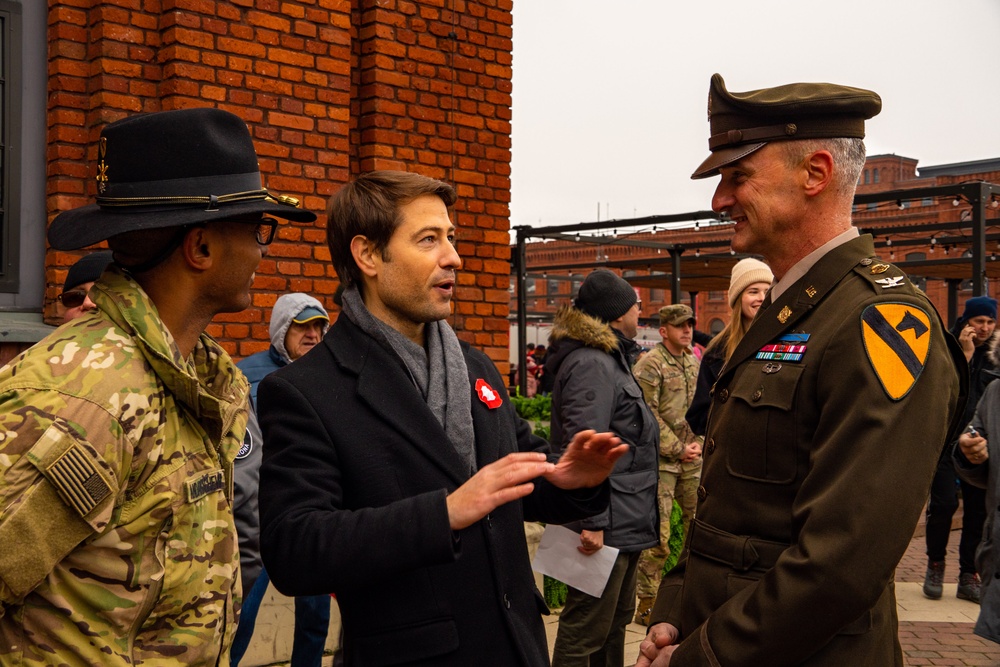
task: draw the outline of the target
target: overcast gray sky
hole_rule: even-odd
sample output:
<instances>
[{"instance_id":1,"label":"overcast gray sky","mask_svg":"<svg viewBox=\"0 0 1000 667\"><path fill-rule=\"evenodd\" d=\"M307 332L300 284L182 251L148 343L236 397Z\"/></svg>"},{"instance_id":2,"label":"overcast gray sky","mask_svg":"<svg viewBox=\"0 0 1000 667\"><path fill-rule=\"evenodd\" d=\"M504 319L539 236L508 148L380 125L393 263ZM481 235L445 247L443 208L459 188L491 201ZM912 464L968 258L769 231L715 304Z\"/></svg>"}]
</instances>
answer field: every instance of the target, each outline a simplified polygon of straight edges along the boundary
<instances>
[{"instance_id":1,"label":"overcast gray sky","mask_svg":"<svg viewBox=\"0 0 1000 667\"><path fill-rule=\"evenodd\" d=\"M868 155L892 153L918 159L924 166L1000 157L1000 0L840 0L824 3L777 0L514 0L512 225L553 225L586 222L600 220L709 209L716 178L693 182L688 176L708 153L707 93L711 74L722 73L730 90L742 91L797 81L827 81L871 89L882 95L884 111L866 124Z\"/></svg>"}]
</instances>

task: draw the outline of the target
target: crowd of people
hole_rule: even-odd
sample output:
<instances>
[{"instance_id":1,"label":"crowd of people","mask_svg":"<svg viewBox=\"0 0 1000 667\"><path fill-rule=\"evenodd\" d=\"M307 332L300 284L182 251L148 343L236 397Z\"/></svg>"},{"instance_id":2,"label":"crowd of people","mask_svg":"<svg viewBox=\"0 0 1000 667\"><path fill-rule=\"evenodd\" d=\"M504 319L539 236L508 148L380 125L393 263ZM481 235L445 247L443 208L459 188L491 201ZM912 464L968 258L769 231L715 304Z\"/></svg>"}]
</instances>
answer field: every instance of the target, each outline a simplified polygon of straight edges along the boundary
<instances>
[{"instance_id":1,"label":"crowd of people","mask_svg":"<svg viewBox=\"0 0 1000 667\"><path fill-rule=\"evenodd\" d=\"M592 271L556 317L547 345L533 346L525 368L528 395L552 395L551 438L546 442L518 417L493 360L458 338L447 321L461 263L449 210L458 196L450 184L411 172L364 173L335 192L326 211L330 256L342 287L336 319L310 294L283 294L270 310L270 347L237 363L204 330L215 315L246 309L255 271L282 218L309 223L316 215L263 189L248 125L226 110L194 109L136 115L108 125L100 132L97 203L57 215L48 233L51 247L71 251L106 241L108 249L85 256L69 270L60 299L66 324L0 371L0 664L239 664L268 584L296 599L294 665L320 664L334 594L342 616L340 665L549 665L549 653L524 533L525 520L567 526L585 558L611 546L618 551L600 596L569 587L555 641L554 666L624 666L625 627L633 620L648 627L636 665L902 665L892 576L927 498L927 597L942 597L947 541L960 487L964 509L957 596L983 605L975 633L1000 642L1000 567L993 547L998 493L1000 394L996 299L970 298L951 336L926 296L851 225L851 204L864 158L865 123L882 108L876 93L840 85L799 83L738 93L715 74L710 85L710 154L691 177L720 177L711 206L734 222L733 251L749 256L732 267L729 288L730 323L696 355L696 313L683 303L658 308L659 342L641 358L635 341L642 305L633 286L611 270ZM665 572L674 502L680 505L684 546L676 566ZM145 159L144 147L156 144L158 160Z\"/></svg>"}]
</instances>

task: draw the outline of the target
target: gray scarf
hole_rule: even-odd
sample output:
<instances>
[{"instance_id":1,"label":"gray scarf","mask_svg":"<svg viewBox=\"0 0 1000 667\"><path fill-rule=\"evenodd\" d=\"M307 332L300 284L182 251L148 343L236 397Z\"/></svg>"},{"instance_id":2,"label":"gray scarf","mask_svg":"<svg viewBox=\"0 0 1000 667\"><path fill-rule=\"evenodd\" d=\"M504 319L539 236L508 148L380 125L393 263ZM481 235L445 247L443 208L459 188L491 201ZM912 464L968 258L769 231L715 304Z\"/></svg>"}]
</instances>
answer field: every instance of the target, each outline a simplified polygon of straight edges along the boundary
<instances>
[{"instance_id":1,"label":"gray scarf","mask_svg":"<svg viewBox=\"0 0 1000 667\"><path fill-rule=\"evenodd\" d=\"M365 305L357 288L353 286L343 291L343 313L356 325L402 361L416 387L443 428L456 451L467 464L470 474L476 471L474 444L475 436L471 413L471 396L467 368L458 338L444 319L425 324L425 342L426 350L372 315Z\"/></svg>"}]
</instances>

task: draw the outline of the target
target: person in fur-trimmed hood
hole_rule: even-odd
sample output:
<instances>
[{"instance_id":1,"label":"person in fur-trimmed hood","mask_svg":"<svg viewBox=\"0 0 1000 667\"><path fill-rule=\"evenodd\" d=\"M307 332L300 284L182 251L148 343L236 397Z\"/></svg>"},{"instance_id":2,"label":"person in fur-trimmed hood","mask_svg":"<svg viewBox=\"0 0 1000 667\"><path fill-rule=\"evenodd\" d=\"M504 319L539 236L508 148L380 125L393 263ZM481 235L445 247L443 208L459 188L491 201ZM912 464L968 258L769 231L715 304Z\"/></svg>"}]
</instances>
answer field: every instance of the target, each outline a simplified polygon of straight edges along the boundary
<instances>
[{"instance_id":1,"label":"person in fur-trimmed hood","mask_svg":"<svg viewBox=\"0 0 1000 667\"><path fill-rule=\"evenodd\" d=\"M552 667L593 664L623 665L625 628L634 613L638 562L641 551L658 544L659 522L657 506L658 454L659 429L655 418L649 410L631 369L641 305L632 286L611 271L599 270L586 276L573 307L565 306L556 313L545 370L554 375L551 432L552 447L558 449L565 447L577 432L587 429L612 432L629 446L629 452L618 460L610 477L611 499L608 511L568 526L581 534L579 550L590 556L607 545L620 550L602 597L596 598L570 587L560 619Z\"/></svg>"},{"instance_id":2,"label":"person in fur-trimmed hood","mask_svg":"<svg viewBox=\"0 0 1000 667\"><path fill-rule=\"evenodd\" d=\"M924 595L931 599L940 599L943 594L945 559L953 518L959 506L959 485L963 502L963 515L959 551L959 575L956 596L974 603L980 603L980 577L975 566L975 553L983 534L983 525L986 518L986 498L983 490L963 480L956 486L956 474L951 455L954 442L945 443L932 484L927 508L925 537L928 562L923 589ZM969 298L961 315L951 333L958 339L969 365L969 395L962 421L963 426L971 421L988 384L997 377L998 361L997 341L1000 337L996 332L997 300L987 296Z\"/></svg>"}]
</instances>

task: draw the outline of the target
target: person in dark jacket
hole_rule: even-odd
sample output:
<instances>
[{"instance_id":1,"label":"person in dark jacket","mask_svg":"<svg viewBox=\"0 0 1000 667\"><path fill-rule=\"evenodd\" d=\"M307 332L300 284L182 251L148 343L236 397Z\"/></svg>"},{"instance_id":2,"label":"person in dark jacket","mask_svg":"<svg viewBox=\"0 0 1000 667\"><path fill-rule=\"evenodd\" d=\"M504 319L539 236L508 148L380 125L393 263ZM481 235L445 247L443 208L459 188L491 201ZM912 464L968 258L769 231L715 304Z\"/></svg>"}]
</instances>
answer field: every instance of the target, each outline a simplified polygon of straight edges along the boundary
<instances>
[{"instance_id":1,"label":"person in dark jacket","mask_svg":"<svg viewBox=\"0 0 1000 667\"><path fill-rule=\"evenodd\" d=\"M581 286L574 306L564 306L557 312L552 330L546 371L555 374L551 422L551 441L557 449L568 446L576 434L587 429L609 430L629 445L629 453L618 461L611 476L611 502L608 511L567 526L581 534L579 551L592 555L606 545L620 549L604 592L599 599L570 586L560 619L553 657L553 667L601 665L608 667L624 665L625 628L632 618L636 605L637 569L641 552L659 543L659 518L657 503L659 427L631 370L630 358L638 346L634 341L641 309L634 288L613 272L601 269L590 273Z\"/></svg>"},{"instance_id":2,"label":"person in dark jacket","mask_svg":"<svg viewBox=\"0 0 1000 667\"><path fill-rule=\"evenodd\" d=\"M523 521L565 523L605 510L609 495L608 473L628 448L609 433L581 432L560 458L516 415L496 366L485 354L460 341L447 322L460 264L448 208L456 200L452 186L417 174L377 170L346 185L332 198L328 211L328 243L339 278L345 285L342 312L321 343L299 360L268 375L260 384L260 417L266 443L260 486L261 547L264 563L277 589L290 596L336 592L343 618L345 665L507 666L542 667L549 663L541 612L548 612L531 574Z\"/></svg>"},{"instance_id":3,"label":"person in dark jacket","mask_svg":"<svg viewBox=\"0 0 1000 667\"><path fill-rule=\"evenodd\" d=\"M996 509L1000 503L1000 476L997 469L1000 464L1000 383L994 382L985 388L968 428L958 439L958 446L949 448L955 468L963 482L972 485L986 495L985 507L989 508L983 528L984 538L975 553L975 567L982 578L980 593L980 611L974 630L976 635L1000 644L1000 555L997 551L997 546L1000 542L1000 525ZM1000 336L991 336L990 355L1000 362Z\"/></svg>"},{"instance_id":4,"label":"person in dark jacket","mask_svg":"<svg viewBox=\"0 0 1000 667\"><path fill-rule=\"evenodd\" d=\"M986 518L986 498L983 489L958 478L952 459L953 442L947 442L943 447L932 484L926 513L925 538L928 561L923 588L924 595L932 600L942 598L947 547L952 525L952 519L959 506L959 487L961 491L963 512L959 551L959 575L956 597L976 603L980 602L980 578L975 565L975 553L983 534L983 525ZM987 296L978 296L967 300L963 312L952 331L958 340L969 363L969 396L962 419L963 425L970 422L987 385L997 377L998 365L995 352L997 300Z\"/></svg>"},{"instance_id":5,"label":"person in dark jacket","mask_svg":"<svg viewBox=\"0 0 1000 667\"><path fill-rule=\"evenodd\" d=\"M761 305L773 279L773 275L767 265L755 258L744 258L732 267L728 296L731 313L730 321L724 330L711 340L702 357L694 396L685 418L694 433L701 436L705 434L711 398L711 389L718 378L724 364L749 328Z\"/></svg>"}]
</instances>

